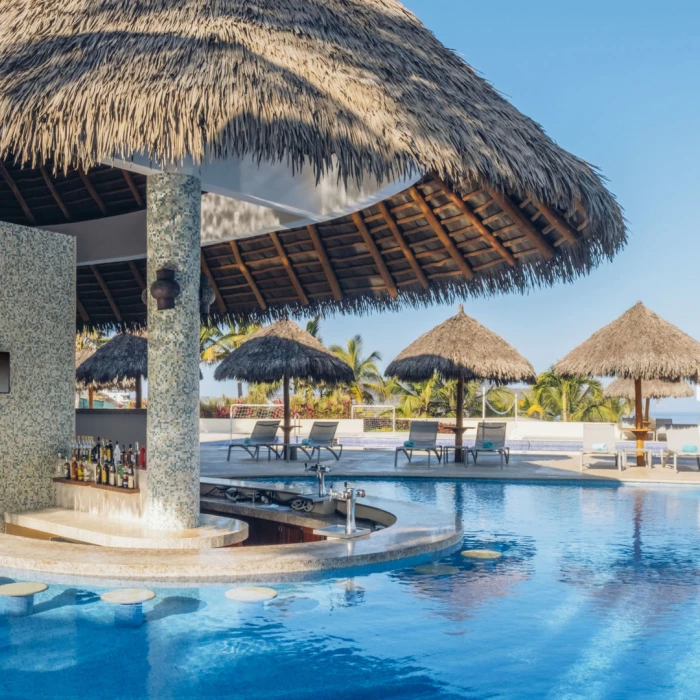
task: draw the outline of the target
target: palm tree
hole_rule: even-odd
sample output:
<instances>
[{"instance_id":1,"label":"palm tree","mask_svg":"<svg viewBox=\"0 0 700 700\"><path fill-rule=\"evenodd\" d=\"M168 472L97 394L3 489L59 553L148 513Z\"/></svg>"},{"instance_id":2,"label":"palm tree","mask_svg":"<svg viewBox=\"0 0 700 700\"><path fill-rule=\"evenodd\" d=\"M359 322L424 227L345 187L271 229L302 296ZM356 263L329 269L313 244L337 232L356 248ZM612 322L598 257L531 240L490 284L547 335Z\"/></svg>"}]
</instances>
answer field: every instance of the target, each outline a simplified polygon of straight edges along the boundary
<instances>
[{"instance_id":1,"label":"palm tree","mask_svg":"<svg viewBox=\"0 0 700 700\"><path fill-rule=\"evenodd\" d=\"M233 324L229 323L225 331L216 326L209 326L201 325L200 330L200 361L209 365L217 363L226 358L233 350L237 348L255 332L261 328L259 324ZM239 379L237 390L238 398L243 397L243 383Z\"/></svg>"},{"instance_id":2,"label":"palm tree","mask_svg":"<svg viewBox=\"0 0 700 700\"><path fill-rule=\"evenodd\" d=\"M320 335L320 323L322 318L322 314L317 314L315 317L307 321L306 326L306 331L320 342L323 343L322 339Z\"/></svg>"},{"instance_id":3,"label":"palm tree","mask_svg":"<svg viewBox=\"0 0 700 700\"><path fill-rule=\"evenodd\" d=\"M537 381L530 391L524 394L520 406L528 415L537 415L546 420L609 422L617 422L624 414L629 412L629 402L604 397L602 384L597 380L584 376L562 377L550 369L538 376Z\"/></svg>"},{"instance_id":4,"label":"palm tree","mask_svg":"<svg viewBox=\"0 0 700 700\"><path fill-rule=\"evenodd\" d=\"M359 334L348 340L346 349L338 345L332 345L329 350L344 361L353 369L355 380L349 389L356 403L373 403L374 398L370 387L377 384L381 378L376 363L381 360L380 352L374 351L363 357L364 346L362 338Z\"/></svg>"}]
</instances>

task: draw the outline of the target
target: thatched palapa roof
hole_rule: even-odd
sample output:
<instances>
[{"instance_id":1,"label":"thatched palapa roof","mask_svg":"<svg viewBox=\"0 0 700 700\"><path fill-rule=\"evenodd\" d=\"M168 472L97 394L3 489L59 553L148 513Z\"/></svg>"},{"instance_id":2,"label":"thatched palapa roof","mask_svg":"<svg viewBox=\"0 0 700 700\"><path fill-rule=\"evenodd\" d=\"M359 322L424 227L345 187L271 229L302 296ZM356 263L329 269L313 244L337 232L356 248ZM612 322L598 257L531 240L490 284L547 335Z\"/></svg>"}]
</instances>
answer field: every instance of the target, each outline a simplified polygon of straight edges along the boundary
<instances>
[{"instance_id":1,"label":"thatched palapa roof","mask_svg":"<svg viewBox=\"0 0 700 700\"><path fill-rule=\"evenodd\" d=\"M0 154L14 153L20 161L37 163L53 156L59 168L76 163L86 166L141 152L156 163L179 163L190 157L197 163L233 155L311 166L320 173L338 165L342 177L359 179L370 171L381 180L432 170L456 182L484 178L502 189L528 191L573 213L578 202L602 225L616 207L592 168L557 146L537 124L519 112L396 0L307 0L301 4L284 0L221 0L215 4L198 0L162 0L158 3L82 0L37 5L31 0L5 2L0 29ZM622 224L618 211L617 221L608 221L611 232Z\"/></svg>"},{"instance_id":2,"label":"thatched palapa roof","mask_svg":"<svg viewBox=\"0 0 700 700\"><path fill-rule=\"evenodd\" d=\"M298 314L340 310L354 312L525 289L575 277L616 254L627 241L622 212L593 168L555 144L536 123L522 114L395 0L259 0L255 4L242 0L161 0L157 3L95 0L37 4L31 0L11 0L0 15L0 220L30 225L48 225L134 212L146 207L145 177L103 164L143 155L162 165L205 162L232 156L287 163L360 181L369 172L381 181L424 175L425 181L363 211L320 225L248 239L237 246L226 243L205 249L206 262L218 287L212 320L229 316L260 321ZM135 261L87 266L79 272L79 328L139 327L146 319L137 291L145 278Z\"/></svg>"},{"instance_id":3,"label":"thatched palapa roof","mask_svg":"<svg viewBox=\"0 0 700 700\"><path fill-rule=\"evenodd\" d=\"M647 398L659 399L666 398L679 398L692 397L695 393L693 387L684 381L647 380L642 382L642 397ZM605 397L621 398L631 400L635 400L635 390L634 381L630 379L616 379L607 386L604 390Z\"/></svg>"},{"instance_id":4,"label":"thatched palapa roof","mask_svg":"<svg viewBox=\"0 0 700 700\"><path fill-rule=\"evenodd\" d=\"M631 379L653 380L658 379L674 381L686 379L697 383L700 378L700 343L639 302L620 317L595 333L587 340L555 364L554 371L564 375L613 376Z\"/></svg>"},{"instance_id":5,"label":"thatched palapa roof","mask_svg":"<svg viewBox=\"0 0 700 700\"><path fill-rule=\"evenodd\" d=\"M404 350L390 363L385 372L385 376L394 376L407 381L423 381L431 378L436 372L447 379L454 379L461 376L466 379L490 380L500 384L505 384L516 381L534 382L536 376L533 367L518 351L501 337L483 326L479 322L465 314L460 304L459 313L421 336Z\"/></svg>"},{"instance_id":6,"label":"thatched palapa roof","mask_svg":"<svg viewBox=\"0 0 700 700\"><path fill-rule=\"evenodd\" d=\"M254 334L219 364L214 374L215 380L239 379L251 382L278 382L284 377L322 381L330 383L350 383L355 379L351 367L328 350L315 338L296 324L287 320L282 320L263 328Z\"/></svg>"},{"instance_id":7,"label":"thatched palapa roof","mask_svg":"<svg viewBox=\"0 0 700 700\"><path fill-rule=\"evenodd\" d=\"M147 339L127 333L117 335L98 349L76 369L76 381L80 386L94 388L117 386L127 388L133 387L139 378L148 378L148 362Z\"/></svg>"}]
</instances>

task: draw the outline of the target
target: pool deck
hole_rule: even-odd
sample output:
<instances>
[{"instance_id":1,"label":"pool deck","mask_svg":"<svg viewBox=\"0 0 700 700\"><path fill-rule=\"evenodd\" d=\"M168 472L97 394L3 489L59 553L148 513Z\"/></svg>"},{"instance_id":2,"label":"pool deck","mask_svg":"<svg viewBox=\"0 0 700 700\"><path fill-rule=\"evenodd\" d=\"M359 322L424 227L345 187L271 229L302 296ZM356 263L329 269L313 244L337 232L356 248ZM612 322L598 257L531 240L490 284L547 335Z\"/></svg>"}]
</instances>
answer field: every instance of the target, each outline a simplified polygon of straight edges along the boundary
<instances>
[{"instance_id":1,"label":"pool deck","mask_svg":"<svg viewBox=\"0 0 700 700\"><path fill-rule=\"evenodd\" d=\"M684 460L676 474L672 468L662 468L656 457L653 469L631 466L621 472L614 468L610 459L579 472L579 453L511 453L510 464L501 469L498 456L481 456L478 464L439 464L433 455L429 469L427 457L417 453L410 464L401 454L395 469L393 452L385 450L371 450L345 449L339 462L324 453L323 460L333 470L326 478L329 483L342 478L444 478L541 481L625 482L700 485L700 474L693 459ZM226 461L226 447L202 443L201 448L201 472L203 476L216 476L242 478L257 478L274 477L289 479L304 477L304 461L288 462L263 457L257 462L249 457L241 450L233 450L230 463Z\"/></svg>"}]
</instances>

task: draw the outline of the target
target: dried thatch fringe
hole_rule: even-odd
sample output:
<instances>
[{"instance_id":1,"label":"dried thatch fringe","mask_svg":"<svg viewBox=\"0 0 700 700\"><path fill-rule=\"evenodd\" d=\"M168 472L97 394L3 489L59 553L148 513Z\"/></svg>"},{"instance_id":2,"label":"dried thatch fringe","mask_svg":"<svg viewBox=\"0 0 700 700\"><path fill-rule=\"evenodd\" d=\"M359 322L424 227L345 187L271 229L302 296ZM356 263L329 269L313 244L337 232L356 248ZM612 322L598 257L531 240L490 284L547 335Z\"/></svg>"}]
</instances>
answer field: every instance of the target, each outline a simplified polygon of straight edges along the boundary
<instances>
[{"instance_id":1,"label":"dried thatch fringe","mask_svg":"<svg viewBox=\"0 0 700 700\"><path fill-rule=\"evenodd\" d=\"M120 333L99 348L76 369L76 381L80 386L97 388L104 387L119 386L125 388L133 387L139 377L147 378L148 374L147 349L147 339L126 333Z\"/></svg>"},{"instance_id":2,"label":"dried thatch fringe","mask_svg":"<svg viewBox=\"0 0 700 700\"><path fill-rule=\"evenodd\" d=\"M180 163L190 157L197 163L232 156L290 163L295 168L312 167L317 174L337 170L341 179L361 181L367 172L383 181L418 172L435 171L455 186L468 179L520 194L527 192L569 214L582 206L607 255L626 240L622 212L593 167L557 146L534 121L524 116L395 0L257 0L220 0L216 3L199 0L71 0L37 5L36 0L8 0L0 12L0 156L36 164L53 157L58 168L97 163L142 154L160 163Z\"/></svg>"},{"instance_id":3,"label":"dried thatch fringe","mask_svg":"<svg viewBox=\"0 0 700 700\"><path fill-rule=\"evenodd\" d=\"M691 397L695 393L693 387L684 381L647 380L642 382L642 397L647 398L659 399L666 398L680 398ZM635 400L635 388L634 381L630 379L616 379L605 388L604 393L605 397L621 398L631 400Z\"/></svg>"},{"instance_id":4,"label":"dried thatch fringe","mask_svg":"<svg viewBox=\"0 0 700 700\"><path fill-rule=\"evenodd\" d=\"M254 334L219 364L214 374L215 380L239 379L251 382L279 382L285 375L291 378L306 379L331 383L351 383L354 379L353 369L327 349L316 339L296 324L287 320L281 320L262 329Z\"/></svg>"},{"instance_id":5,"label":"dried thatch fringe","mask_svg":"<svg viewBox=\"0 0 700 700\"><path fill-rule=\"evenodd\" d=\"M638 302L638 303L613 322L602 328L557 363L554 368L556 372L565 375L614 376L629 379L654 380L658 379L674 381L685 379L696 382L700 379L700 343Z\"/></svg>"},{"instance_id":6,"label":"dried thatch fringe","mask_svg":"<svg viewBox=\"0 0 700 700\"><path fill-rule=\"evenodd\" d=\"M394 376L407 381L420 381L430 379L436 372L447 379L454 379L460 376L469 379L489 380L502 384L518 381L531 382L535 380L535 372L532 366L517 350L498 335L483 326L476 320L466 315L460 305L458 314L424 334L405 349L390 363L385 372L385 376Z\"/></svg>"}]
</instances>

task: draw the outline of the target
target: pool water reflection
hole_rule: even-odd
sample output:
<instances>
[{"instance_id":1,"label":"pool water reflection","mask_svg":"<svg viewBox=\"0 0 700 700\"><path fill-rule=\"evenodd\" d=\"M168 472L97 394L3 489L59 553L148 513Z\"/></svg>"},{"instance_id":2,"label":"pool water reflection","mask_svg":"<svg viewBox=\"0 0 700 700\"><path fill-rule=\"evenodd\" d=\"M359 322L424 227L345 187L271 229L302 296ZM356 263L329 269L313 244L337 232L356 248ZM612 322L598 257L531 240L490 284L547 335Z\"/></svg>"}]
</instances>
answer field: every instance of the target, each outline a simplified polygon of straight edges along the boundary
<instances>
[{"instance_id":1,"label":"pool water reflection","mask_svg":"<svg viewBox=\"0 0 700 700\"><path fill-rule=\"evenodd\" d=\"M462 549L489 548L503 553L499 560L478 560L463 558L458 551L435 559L436 566L397 567L387 571L355 570L317 581L273 583L280 596L264 606L236 604L223 596L228 586L157 588L158 598L144 606L146 622L138 629L115 627L113 610L99 599L100 588L86 585L53 586L36 598L35 615L25 618L0 617L0 697L5 698L337 698L550 698L695 697L700 687L700 537L700 490L696 488L623 486L619 487L413 480L360 480L352 483L374 495L424 503L462 515L465 533Z\"/></svg>"}]
</instances>

